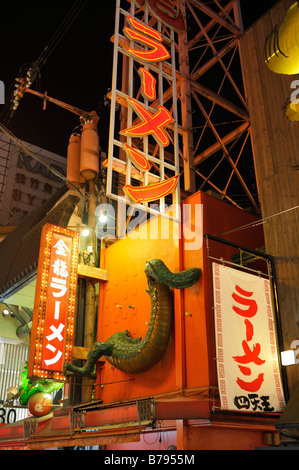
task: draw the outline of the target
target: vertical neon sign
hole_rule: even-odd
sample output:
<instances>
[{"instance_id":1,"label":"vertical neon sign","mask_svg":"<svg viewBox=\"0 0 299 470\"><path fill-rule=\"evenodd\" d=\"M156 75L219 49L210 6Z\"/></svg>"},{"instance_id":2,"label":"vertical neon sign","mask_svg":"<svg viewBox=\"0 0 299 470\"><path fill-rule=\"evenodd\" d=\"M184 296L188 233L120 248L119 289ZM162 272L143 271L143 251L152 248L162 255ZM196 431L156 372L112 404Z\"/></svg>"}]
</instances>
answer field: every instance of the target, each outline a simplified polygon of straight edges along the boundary
<instances>
[{"instance_id":1,"label":"vertical neon sign","mask_svg":"<svg viewBox=\"0 0 299 470\"><path fill-rule=\"evenodd\" d=\"M177 104L177 95L175 57L175 30L179 33L185 30L185 23L176 0L150 1L132 0L130 13L120 8L120 0L117 0L112 89L110 96L112 100L108 159L107 188L107 196L117 199L122 199L129 203L144 204L145 210L156 212L147 202L160 201L158 213L165 213L165 197L172 192L172 203L179 205L179 196L178 181L180 173L179 160L179 143L178 132L179 122ZM124 91L117 88L118 54L128 57L124 62L128 68L124 79L129 78ZM126 125L122 120L121 129L115 133L115 108L117 102L128 109ZM112 181L112 176L114 171L126 174L126 180L122 187L127 198L121 195L119 188L114 193ZM137 187L133 179L137 179L140 183ZM167 159L164 150L171 145L167 152ZM137 117L133 119L134 112ZM164 104L168 101L167 108Z\"/></svg>"},{"instance_id":2,"label":"vertical neon sign","mask_svg":"<svg viewBox=\"0 0 299 470\"><path fill-rule=\"evenodd\" d=\"M63 373L63 362L71 362L73 339L76 297L77 275L79 244L79 233L50 224L46 224L43 228L41 238L36 288L28 369L28 377L44 378L58 380L65 380Z\"/></svg>"}]
</instances>

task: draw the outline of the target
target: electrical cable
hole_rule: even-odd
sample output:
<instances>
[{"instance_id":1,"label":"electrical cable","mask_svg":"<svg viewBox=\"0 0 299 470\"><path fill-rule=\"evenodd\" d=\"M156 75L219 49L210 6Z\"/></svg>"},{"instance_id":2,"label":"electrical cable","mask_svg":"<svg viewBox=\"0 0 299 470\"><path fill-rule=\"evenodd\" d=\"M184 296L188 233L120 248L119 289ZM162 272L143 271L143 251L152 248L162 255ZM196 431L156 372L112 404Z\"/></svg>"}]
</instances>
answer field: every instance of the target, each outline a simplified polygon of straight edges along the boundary
<instances>
[{"instance_id":1,"label":"electrical cable","mask_svg":"<svg viewBox=\"0 0 299 470\"><path fill-rule=\"evenodd\" d=\"M258 226L265 223L266 222L270 219L277 216L284 214L293 210L299 209L299 205L293 207L277 213L258 220L254 222L249 223L231 230L218 234L217 236L229 234L234 232L237 231L253 227Z\"/></svg>"},{"instance_id":2,"label":"electrical cable","mask_svg":"<svg viewBox=\"0 0 299 470\"><path fill-rule=\"evenodd\" d=\"M39 67L40 70L42 68L53 51L57 46L77 17L86 4L88 0L78 0L68 13L48 43L44 48L42 52L38 58L35 62Z\"/></svg>"},{"instance_id":3,"label":"electrical cable","mask_svg":"<svg viewBox=\"0 0 299 470\"><path fill-rule=\"evenodd\" d=\"M87 4L88 0L78 0L72 7L54 34L50 40L46 45L36 61L32 62L32 64L25 64L21 66L18 75L19 78L24 78L29 71L32 71L32 84L38 77L40 80L40 70L45 64L49 57L57 46L66 33L86 4ZM10 108L13 100L15 81L10 86L7 92L8 101L1 114L0 118L7 126L13 114L13 112Z\"/></svg>"},{"instance_id":4,"label":"electrical cable","mask_svg":"<svg viewBox=\"0 0 299 470\"><path fill-rule=\"evenodd\" d=\"M14 94L13 94L15 86L15 82L16 81L12 82L8 89L6 90L7 102L2 111L0 115L0 118L2 122L4 122L8 119L11 112L11 111L10 107L13 100ZM22 77L25 73L26 69L26 67L30 66L30 64L25 64L20 67L20 68L18 72L18 76Z\"/></svg>"}]
</instances>

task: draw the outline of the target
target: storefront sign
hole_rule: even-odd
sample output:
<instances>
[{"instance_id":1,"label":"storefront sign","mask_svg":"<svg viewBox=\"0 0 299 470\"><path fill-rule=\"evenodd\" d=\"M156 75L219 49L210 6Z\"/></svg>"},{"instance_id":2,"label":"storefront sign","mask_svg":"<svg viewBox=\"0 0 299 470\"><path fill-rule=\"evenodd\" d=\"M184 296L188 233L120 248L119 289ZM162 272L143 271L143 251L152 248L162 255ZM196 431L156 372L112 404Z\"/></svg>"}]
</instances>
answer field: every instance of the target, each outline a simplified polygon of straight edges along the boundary
<instances>
[{"instance_id":1,"label":"storefront sign","mask_svg":"<svg viewBox=\"0 0 299 470\"><path fill-rule=\"evenodd\" d=\"M275 324L273 313L269 280L262 277L213 263L214 305L216 348L219 392L223 409L232 410L262 412L281 412L285 405L278 359Z\"/></svg>"},{"instance_id":2,"label":"storefront sign","mask_svg":"<svg viewBox=\"0 0 299 470\"><path fill-rule=\"evenodd\" d=\"M28 377L51 378L57 380L64 380L63 367L64 362L71 362L75 311L79 241L79 233L46 223L42 231L36 289L28 371Z\"/></svg>"},{"instance_id":3,"label":"storefront sign","mask_svg":"<svg viewBox=\"0 0 299 470\"><path fill-rule=\"evenodd\" d=\"M154 184L147 186L134 187L131 185L125 185L125 189L128 194L133 201L137 204L138 203L155 200L167 195L175 189L179 176L179 174L161 183Z\"/></svg>"},{"instance_id":4,"label":"storefront sign","mask_svg":"<svg viewBox=\"0 0 299 470\"><path fill-rule=\"evenodd\" d=\"M175 30L179 33L185 30L185 23L177 0L144 0L132 1L131 14L126 13L120 6L120 0L118 0L116 9L119 13L116 21L113 80L111 96L112 97L107 180L107 196L143 204L145 208L155 212L147 203L160 200L160 211L164 213L165 197L172 193L172 203L176 205L179 201L178 179L180 175L178 141L178 121L175 55ZM116 77L118 73L118 54L129 57L126 79L128 83L123 90L118 90ZM122 100L122 104L128 108L127 125L123 123L120 130L115 128L115 108L116 98ZM114 190L112 181L113 171L126 172L126 180L122 187L124 195L118 189ZM166 159L164 150L171 145ZM158 22L150 20L148 13L154 17ZM141 184L137 185L133 180L137 177ZM167 99L167 108L165 104L165 95ZM168 135L171 128L172 136Z\"/></svg>"},{"instance_id":5,"label":"storefront sign","mask_svg":"<svg viewBox=\"0 0 299 470\"><path fill-rule=\"evenodd\" d=\"M170 112L162 105L158 105L158 110L154 113L150 112L145 105L134 99L127 97L129 104L142 121L135 125L121 131L120 133L126 136L137 137L152 136L160 146L165 147L169 145L169 139L165 128L169 123L173 122L173 118ZM148 46L148 50L140 50L140 48L127 48L129 54L142 64L158 63L162 62L171 56L163 43L163 38L158 31L148 26L132 17L127 17L132 28L126 27L124 29L125 35L132 41ZM164 182L153 185L145 186L138 190L138 198L132 197L134 189L131 185L125 185L126 192L134 202L142 202L153 201L164 197L175 189L178 179L176 176L169 185ZM138 70L141 78L142 88L142 94L149 100L153 101L156 96L156 80L150 71L141 66ZM131 157L134 164L138 161L143 161L145 169L150 167L148 160L137 149L133 149L127 154ZM122 146L128 151L128 144L126 143ZM136 168L141 168L138 164Z\"/></svg>"}]
</instances>

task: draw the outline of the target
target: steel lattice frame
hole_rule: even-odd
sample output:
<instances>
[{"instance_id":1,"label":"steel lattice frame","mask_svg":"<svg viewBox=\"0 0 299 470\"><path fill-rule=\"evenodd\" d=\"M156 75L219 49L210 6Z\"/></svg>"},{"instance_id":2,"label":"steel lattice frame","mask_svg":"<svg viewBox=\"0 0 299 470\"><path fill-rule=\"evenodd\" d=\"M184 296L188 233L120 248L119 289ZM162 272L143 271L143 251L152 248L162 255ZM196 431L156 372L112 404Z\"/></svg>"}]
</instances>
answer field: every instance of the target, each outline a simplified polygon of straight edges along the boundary
<instances>
[{"instance_id":1,"label":"steel lattice frame","mask_svg":"<svg viewBox=\"0 0 299 470\"><path fill-rule=\"evenodd\" d=\"M250 123L242 77L242 70L239 49L239 39L243 32L239 0L216 0L212 1L186 0L178 0L178 4L186 19L186 32L177 34L149 15L148 9L139 9L134 0L130 0L130 9L121 9L122 1L117 0L117 4L124 16L131 14L142 21L161 32L172 50L172 59L171 66L166 62L158 69L160 100L150 104L151 109L157 109L157 104L163 104L173 113L175 124L167 128L172 146L161 150L148 139L142 147L139 140L135 139L134 144L139 150L152 157L153 170L139 178L135 171L133 177L142 180L142 184L160 181L175 174L182 173L181 189L184 195L200 190L211 190L221 198L243 209L259 214L259 206L256 191L250 133ZM132 177L131 165L126 163L121 148L121 139L115 139L115 133L136 122L136 118L128 108L126 96L140 97L140 87L134 77L136 67L131 58L123 56L121 74L115 75L121 68L114 68L113 83L111 95L112 104L111 108L110 145L108 159L107 196L111 197L113 192L113 172L117 172L116 197L122 197L124 182L130 182ZM119 33L114 39L122 47L125 40ZM179 202L180 194L179 189L171 202ZM115 149L118 145L119 151L116 158ZM163 212L164 199L159 210ZM117 106L121 114L117 117ZM176 74L172 73L175 66Z\"/></svg>"},{"instance_id":2,"label":"steel lattice frame","mask_svg":"<svg viewBox=\"0 0 299 470\"><path fill-rule=\"evenodd\" d=\"M258 214L259 210L255 184L254 171L250 134L250 123L245 91L243 86L241 60L239 50L239 39L243 31L239 0L221 1L216 0L207 2L196 0L183 0L180 5L185 7L187 21L187 30L180 47L181 63L185 64L185 69L180 68L184 76L188 76L186 92L189 101L186 117L188 124L192 123L192 133L189 131L190 146L193 150L189 152L189 164L198 176L196 189L204 190L211 188L223 199ZM194 182L190 179L190 186L194 190Z\"/></svg>"}]
</instances>

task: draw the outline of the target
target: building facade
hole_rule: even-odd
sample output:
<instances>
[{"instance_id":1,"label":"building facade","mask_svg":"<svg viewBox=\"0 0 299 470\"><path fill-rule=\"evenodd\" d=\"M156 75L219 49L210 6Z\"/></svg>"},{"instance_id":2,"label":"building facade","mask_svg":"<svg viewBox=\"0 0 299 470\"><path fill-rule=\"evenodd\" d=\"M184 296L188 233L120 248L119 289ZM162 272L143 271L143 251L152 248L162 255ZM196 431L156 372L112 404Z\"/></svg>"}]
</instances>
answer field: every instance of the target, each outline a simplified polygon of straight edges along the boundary
<instances>
[{"instance_id":1,"label":"building facade","mask_svg":"<svg viewBox=\"0 0 299 470\"><path fill-rule=\"evenodd\" d=\"M0 162L1 166L0 187L1 196L0 209L0 225L17 225L23 220L25 216L39 207L65 183L38 160L20 150L13 140L4 134L0 132ZM55 169L65 177L66 172L66 158L54 153L27 143L23 143L27 148L39 158Z\"/></svg>"}]
</instances>

